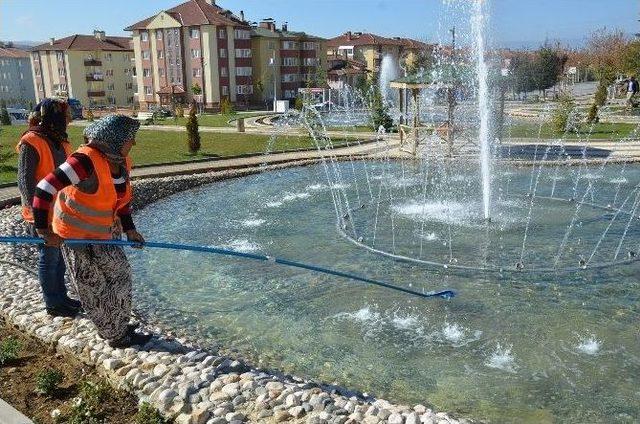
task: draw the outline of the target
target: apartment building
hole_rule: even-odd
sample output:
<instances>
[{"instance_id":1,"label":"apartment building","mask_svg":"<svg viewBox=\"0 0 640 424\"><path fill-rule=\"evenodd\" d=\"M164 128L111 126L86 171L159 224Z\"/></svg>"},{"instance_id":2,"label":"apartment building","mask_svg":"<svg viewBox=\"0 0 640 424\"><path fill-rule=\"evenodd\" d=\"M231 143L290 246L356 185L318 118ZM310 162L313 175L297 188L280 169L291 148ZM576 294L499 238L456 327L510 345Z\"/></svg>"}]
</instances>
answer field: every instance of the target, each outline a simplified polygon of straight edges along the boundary
<instances>
[{"instance_id":1,"label":"apartment building","mask_svg":"<svg viewBox=\"0 0 640 424\"><path fill-rule=\"evenodd\" d=\"M253 93L253 74L251 26L246 23L242 12L237 16L215 4L215 0L190 0L173 8L169 9L129 26L125 30L132 31L138 92L136 98L143 110L154 105L178 103L188 103L194 100L209 108L218 108L224 97L234 103L248 101Z\"/></svg>"},{"instance_id":2,"label":"apartment building","mask_svg":"<svg viewBox=\"0 0 640 424\"><path fill-rule=\"evenodd\" d=\"M135 85L133 79L133 51L130 38L107 36L104 31L94 31L94 35L74 35L57 40L53 38L47 43L31 48L31 65L37 101L46 97L57 96L76 98L86 107L100 107L105 106L132 107L134 99Z\"/></svg>"},{"instance_id":3,"label":"apartment building","mask_svg":"<svg viewBox=\"0 0 640 424\"><path fill-rule=\"evenodd\" d=\"M433 47L419 41L400 37L389 38L380 36L375 34L358 32L348 32L337 37L328 40L328 48L327 53L330 60L343 59L353 60L364 64L369 72L368 76L378 75L383 57L387 55L393 58L398 67L398 75L401 71L400 66L409 67L417 60L419 55L431 49Z\"/></svg>"},{"instance_id":4,"label":"apartment building","mask_svg":"<svg viewBox=\"0 0 640 424\"><path fill-rule=\"evenodd\" d=\"M275 90L278 99L293 99L297 97L299 88L309 85L315 85L326 69L327 59L325 54L327 47L325 39L301 32L288 31L288 24L283 24L280 29L276 28L276 23L269 18L252 27L251 38L253 54L253 72L255 87L252 102L259 104L273 100Z\"/></svg>"},{"instance_id":5,"label":"apartment building","mask_svg":"<svg viewBox=\"0 0 640 424\"><path fill-rule=\"evenodd\" d=\"M8 105L19 105L26 106L30 102L35 101L35 94L29 53L23 50L11 47L0 47L0 100L4 100Z\"/></svg>"}]
</instances>

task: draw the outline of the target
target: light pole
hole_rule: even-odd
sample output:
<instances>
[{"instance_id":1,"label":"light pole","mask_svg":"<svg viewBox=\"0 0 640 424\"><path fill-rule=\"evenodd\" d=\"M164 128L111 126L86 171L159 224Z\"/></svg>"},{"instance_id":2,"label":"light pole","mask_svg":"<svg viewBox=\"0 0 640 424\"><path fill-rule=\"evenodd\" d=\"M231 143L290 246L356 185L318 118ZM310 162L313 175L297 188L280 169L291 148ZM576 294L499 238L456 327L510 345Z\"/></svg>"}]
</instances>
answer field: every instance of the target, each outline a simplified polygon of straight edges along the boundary
<instances>
[{"instance_id":1,"label":"light pole","mask_svg":"<svg viewBox=\"0 0 640 424\"><path fill-rule=\"evenodd\" d=\"M277 89L276 68L276 52L274 48L273 52L273 56L270 60L273 68L273 112L277 112Z\"/></svg>"}]
</instances>

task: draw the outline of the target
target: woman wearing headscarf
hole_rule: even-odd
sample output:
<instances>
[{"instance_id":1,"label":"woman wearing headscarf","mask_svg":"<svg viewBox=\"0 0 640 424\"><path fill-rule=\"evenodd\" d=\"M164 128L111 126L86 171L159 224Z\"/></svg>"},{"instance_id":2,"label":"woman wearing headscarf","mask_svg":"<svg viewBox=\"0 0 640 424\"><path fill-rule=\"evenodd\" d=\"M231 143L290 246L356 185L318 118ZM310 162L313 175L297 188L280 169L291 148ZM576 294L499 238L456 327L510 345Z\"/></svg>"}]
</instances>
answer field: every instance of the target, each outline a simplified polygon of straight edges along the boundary
<instances>
[{"instance_id":1,"label":"woman wearing headscarf","mask_svg":"<svg viewBox=\"0 0 640 424\"><path fill-rule=\"evenodd\" d=\"M130 180L131 161L128 155L135 142L135 137L140 125L138 121L123 115L109 115L90 125L84 131L85 143L63 164L38 183L33 204L34 211L39 210L35 222L37 232L50 245L59 245L66 239L94 239L107 240L119 235L119 226L129 239L142 245L144 238L136 231L131 215L130 203L132 196ZM62 252L72 281L76 287L86 313L96 326L101 337L107 340L113 348L145 344L151 336L138 333L128 323L131 315L132 285L131 269L122 247L96 244L68 245L62 244ZM52 232L46 219L57 194L57 198L53 206Z\"/></svg>"},{"instance_id":2,"label":"woman wearing headscarf","mask_svg":"<svg viewBox=\"0 0 640 424\"><path fill-rule=\"evenodd\" d=\"M37 183L48 174L65 162L72 150L67 138L67 126L71 119L71 113L67 102L60 99L46 98L36 106L30 116L28 129L22 136L16 147L19 156L17 177L19 190L21 194L22 216L29 225L31 233L35 236L34 217L34 212L31 207ZM73 317L78 313L80 306L80 301L69 298L65 284L65 265L60 248L52 245L38 245L38 276L48 314L54 316Z\"/></svg>"}]
</instances>

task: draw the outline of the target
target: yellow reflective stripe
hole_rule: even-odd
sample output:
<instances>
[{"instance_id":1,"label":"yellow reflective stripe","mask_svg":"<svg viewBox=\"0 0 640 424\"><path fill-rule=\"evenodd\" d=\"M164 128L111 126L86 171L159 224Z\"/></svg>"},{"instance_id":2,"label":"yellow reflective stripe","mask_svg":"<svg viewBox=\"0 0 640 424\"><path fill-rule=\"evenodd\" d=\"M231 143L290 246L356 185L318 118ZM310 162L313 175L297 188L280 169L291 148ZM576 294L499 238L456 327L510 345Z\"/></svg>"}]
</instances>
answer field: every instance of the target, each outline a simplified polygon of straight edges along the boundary
<instances>
[{"instance_id":1,"label":"yellow reflective stripe","mask_svg":"<svg viewBox=\"0 0 640 424\"><path fill-rule=\"evenodd\" d=\"M113 218L113 212L109 211L96 210L86 206L79 204L72 199L67 198L66 194L63 192L59 192L59 200L67 204L71 208L77 211L82 214L92 217L99 218Z\"/></svg>"},{"instance_id":2,"label":"yellow reflective stripe","mask_svg":"<svg viewBox=\"0 0 640 424\"><path fill-rule=\"evenodd\" d=\"M111 234L111 226L104 226L92 224L83 221L71 215L66 213L60 209L60 207L56 204L54 207L54 213L55 217L59 219L64 223L81 229L90 232L104 234Z\"/></svg>"}]
</instances>

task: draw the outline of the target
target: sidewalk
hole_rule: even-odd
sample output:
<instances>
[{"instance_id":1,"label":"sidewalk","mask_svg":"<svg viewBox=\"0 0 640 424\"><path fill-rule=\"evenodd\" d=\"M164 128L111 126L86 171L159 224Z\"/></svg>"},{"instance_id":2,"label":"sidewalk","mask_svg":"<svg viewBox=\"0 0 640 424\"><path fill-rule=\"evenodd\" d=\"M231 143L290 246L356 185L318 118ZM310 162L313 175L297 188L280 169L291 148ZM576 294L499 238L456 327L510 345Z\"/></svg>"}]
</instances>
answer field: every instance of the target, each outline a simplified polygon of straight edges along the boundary
<instances>
[{"instance_id":1,"label":"sidewalk","mask_svg":"<svg viewBox=\"0 0 640 424\"><path fill-rule=\"evenodd\" d=\"M12 407L12 406L0 399L0 424L34 424L32 420L31 420Z\"/></svg>"}]
</instances>

